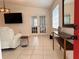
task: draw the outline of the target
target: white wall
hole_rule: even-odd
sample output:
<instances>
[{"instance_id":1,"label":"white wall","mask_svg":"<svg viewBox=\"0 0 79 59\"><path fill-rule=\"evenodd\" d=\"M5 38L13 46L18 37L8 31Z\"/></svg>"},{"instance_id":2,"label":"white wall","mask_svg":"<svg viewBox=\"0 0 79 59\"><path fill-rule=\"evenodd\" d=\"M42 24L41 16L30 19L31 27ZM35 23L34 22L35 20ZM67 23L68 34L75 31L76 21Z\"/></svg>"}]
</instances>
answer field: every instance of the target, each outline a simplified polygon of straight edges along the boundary
<instances>
[{"instance_id":1,"label":"white wall","mask_svg":"<svg viewBox=\"0 0 79 59\"><path fill-rule=\"evenodd\" d=\"M51 29L50 26L51 26L50 22L51 22L48 9L43 8L29 7L15 4L7 3L6 2L7 5L5 6L11 10L11 12L22 12L23 16L23 23L21 24L5 24L4 21L3 13L0 13L0 27L7 26L13 28L15 32L20 32L24 34L25 35L31 35L31 16L39 16L37 17L42 16L46 16L47 28L47 34L49 34ZM1 5L0 4L0 6L1 6Z\"/></svg>"}]
</instances>

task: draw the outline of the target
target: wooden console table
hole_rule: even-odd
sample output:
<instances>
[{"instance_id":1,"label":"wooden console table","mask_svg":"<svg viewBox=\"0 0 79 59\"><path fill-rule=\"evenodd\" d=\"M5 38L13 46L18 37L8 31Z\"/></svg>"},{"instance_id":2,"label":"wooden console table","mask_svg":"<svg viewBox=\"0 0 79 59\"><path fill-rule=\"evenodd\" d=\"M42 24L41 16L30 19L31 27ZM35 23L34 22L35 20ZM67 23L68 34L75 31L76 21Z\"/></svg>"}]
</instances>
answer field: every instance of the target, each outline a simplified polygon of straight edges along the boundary
<instances>
[{"instance_id":1,"label":"wooden console table","mask_svg":"<svg viewBox=\"0 0 79 59\"><path fill-rule=\"evenodd\" d=\"M73 44L71 44L66 40L70 39L74 39L74 36L72 35L67 34L63 32L59 34L58 34L54 32L53 33L53 51L54 49L54 38L55 38L54 34L60 36L56 38L58 42L60 45L60 50L62 46L64 50L64 59L66 59L66 50L73 50ZM72 46L70 47L67 46ZM70 45L67 45L68 44Z\"/></svg>"}]
</instances>

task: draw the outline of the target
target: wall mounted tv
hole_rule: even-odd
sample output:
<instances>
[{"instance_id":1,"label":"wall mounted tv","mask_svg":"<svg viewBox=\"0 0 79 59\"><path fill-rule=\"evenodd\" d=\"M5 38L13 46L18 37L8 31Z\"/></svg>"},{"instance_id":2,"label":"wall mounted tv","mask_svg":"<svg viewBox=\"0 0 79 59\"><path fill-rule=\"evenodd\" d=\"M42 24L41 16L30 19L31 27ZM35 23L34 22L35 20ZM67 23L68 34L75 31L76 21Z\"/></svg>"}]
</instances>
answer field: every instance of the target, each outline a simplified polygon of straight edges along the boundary
<instances>
[{"instance_id":1,"label":"wall mounted tv","mask_svg":"<svg viewBox=\"0 0 79 59\"><path fill-rule=\"evenodd\" d=\"M17 23L15 24L19 23L18 24L21 23L22 23L22 13L6 13L5 12L4 17L5 24L14 24Z\"/></svg>"}]
</instances>

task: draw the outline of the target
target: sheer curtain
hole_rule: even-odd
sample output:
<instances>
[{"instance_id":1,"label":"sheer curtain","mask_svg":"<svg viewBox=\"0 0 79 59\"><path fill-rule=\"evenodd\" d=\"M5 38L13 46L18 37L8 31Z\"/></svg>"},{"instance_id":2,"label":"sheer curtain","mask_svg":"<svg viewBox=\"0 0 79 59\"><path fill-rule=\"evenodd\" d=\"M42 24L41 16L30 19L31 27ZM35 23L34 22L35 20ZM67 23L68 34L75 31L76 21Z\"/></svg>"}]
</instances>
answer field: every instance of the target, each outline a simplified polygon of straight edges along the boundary
<instances>
[{"instance_id":1,"label":"sheer curtain","mask_svg":"<svg viewBox=\"0 0 79 59\"><path fill-rule=\"evenodd\" d=\"M59 23L59 5L57 5L52 12L52 28L58 29Z\"/></svg>"}]
</instances>

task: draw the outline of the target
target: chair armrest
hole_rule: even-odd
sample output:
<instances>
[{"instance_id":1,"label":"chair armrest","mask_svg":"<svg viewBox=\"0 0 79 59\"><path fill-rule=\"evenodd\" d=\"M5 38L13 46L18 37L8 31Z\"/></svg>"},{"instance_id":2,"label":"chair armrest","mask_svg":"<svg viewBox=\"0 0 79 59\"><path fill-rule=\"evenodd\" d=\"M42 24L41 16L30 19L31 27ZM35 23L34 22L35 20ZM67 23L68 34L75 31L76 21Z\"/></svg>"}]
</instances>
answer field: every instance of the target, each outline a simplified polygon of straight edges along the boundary
<instances>
[{"instance_id":1,"label":"chair armrest","mask_svg":"<svg viewBox=\"0 0 79 59\"><path fill-rule=\"evenodd\" d=\"M19 33L15 35L14 38L15 39L19 39L22 35Z\"/></svg>"},{"instance_id":2,"label":"chair armrest","mask_svg":"<svg viewBox=\"0 0 79 59\"><path fill-rule=\"evenodd\" d=\"M13 39L10 44L13 44L9 47L14 48L15 48L20 45L20 39L22 35L19 33L15 35L14 35Z\"/></svg>"}]
</instances>

